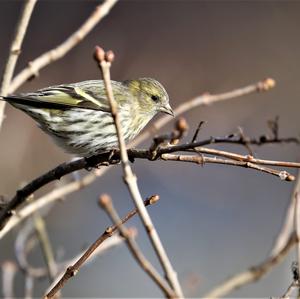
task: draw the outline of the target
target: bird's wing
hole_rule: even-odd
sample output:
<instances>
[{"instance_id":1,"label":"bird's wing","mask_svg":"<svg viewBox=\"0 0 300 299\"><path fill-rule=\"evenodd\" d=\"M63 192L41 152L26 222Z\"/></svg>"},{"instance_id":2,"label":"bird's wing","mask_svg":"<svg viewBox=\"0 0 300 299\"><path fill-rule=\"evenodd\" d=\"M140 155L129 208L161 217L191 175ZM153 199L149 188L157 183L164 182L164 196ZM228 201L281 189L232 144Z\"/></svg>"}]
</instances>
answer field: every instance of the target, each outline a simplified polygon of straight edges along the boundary
<instances>
[{"instance_id":1,"label":"bird's wing","mask_svg":"<svg viewBox=\"0 0 300 299\"><path fill-rule=\"evenodd\" d=\"M100 81L87 81L66 85L60 85L42 89L36 92L17 95L13 95L5 97L3 99L14 104L26 105L39 108L56 109L81 108L108 112L110 111L104 88L100 83Z\"/></svg>"}]
</instances>

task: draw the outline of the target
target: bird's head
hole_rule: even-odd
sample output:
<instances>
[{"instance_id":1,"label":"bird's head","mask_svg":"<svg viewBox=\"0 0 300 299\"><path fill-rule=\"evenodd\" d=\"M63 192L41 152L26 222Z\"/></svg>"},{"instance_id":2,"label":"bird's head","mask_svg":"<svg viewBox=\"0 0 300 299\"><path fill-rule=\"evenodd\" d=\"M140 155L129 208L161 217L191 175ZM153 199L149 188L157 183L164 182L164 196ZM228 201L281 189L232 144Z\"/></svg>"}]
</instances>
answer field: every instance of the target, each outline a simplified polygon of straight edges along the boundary
<instances>
[{"instance_id":1,"label":"bird's head","mask_svg":"<svg viewBox=\"0 0 300 299\"><path fill-rule=\"evenodd\" d=\"M150 78L141 78L136 80L128 80L124 82L128 87L130 91L138 101L138 105L141 113L144 114L150 114L154 115L158 112L163 112L174 116L174 113L169 103L169 97L165 89L159 82L154 79Z\"/></svg>"}]
</instances>

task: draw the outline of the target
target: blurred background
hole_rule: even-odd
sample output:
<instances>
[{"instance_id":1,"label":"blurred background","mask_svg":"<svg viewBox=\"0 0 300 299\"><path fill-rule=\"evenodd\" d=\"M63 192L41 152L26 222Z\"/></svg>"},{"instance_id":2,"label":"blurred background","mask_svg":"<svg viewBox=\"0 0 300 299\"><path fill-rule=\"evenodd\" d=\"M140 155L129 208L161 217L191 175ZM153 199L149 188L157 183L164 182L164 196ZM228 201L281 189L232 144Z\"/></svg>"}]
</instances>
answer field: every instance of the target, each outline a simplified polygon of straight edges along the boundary
<instances>
[{"instance_id":1,"label":"blurred background","mask_svg":"<svg viewBox=\"0 0 300 299\"><path fill-rule=\"evenodd\" d=\"M190 126L189 141L200 120L208 121L200 133L200 138L226 135L237 131L238 126L243 127L245 134L252 137L268 133L267 121L279 115L281 136L299 136L300 48L299 32L300 18L300 3L296 1L120 1L106 18L77 46L62 59L41 70L39 77L25 84L18 91L31 91L51 85L99 78L99 71L92 58L93 47L98 44L115 52L116 57L112 70L112 78L116 80L143 77L154 77L166 87L173 107L203 92L220 93L256 82L267 77L275 78L277 87L268 93L253 94L191 111L184 115ZM284 182L275 177L251 170L215 165L195 165L171 162L137 160L133 165L143 197L158 193L161 197L160 203L148 208L187 296L198 297L228 277L262 261L267 255L280 228L294 183ZM55 252L60 252L60 259L71 257L96 239L110 223L108 217L97 205L98 196L104 192L110 194L120 214L124 215L133 205L121 177L121 167L116 166L87 188L68 196L66 201L58 203L46 217L47 227ZM10 198L20 185L33 179L56 165L73 158L54 145L29 117L7 105L5 122L0 134L0 193ZM162 294L133 259L124 244L108 252L83 269L62 289L65 297L158 297ZM69 1L39 1L34 11L17 67L17 72L24 68L29 61L65 40L92 12L98 1ZM291 262L296 259L293 251L284 262L260 281L233 292L229 297L260 297L281 296L291 281ZM4 69L9 47L23 1L1 0L0 5L0 72ZM295 161L299 160L299 148L294 145L269 145L255 149L255 154L261 158ZM18 228L1 240L0 263L8 259L14 259L14 243ZM137 227L139 231L138 241L147 256L159 267L139 220L135 218L128 225ZM40 297L49 284L46 278L36 284L35 295ZM43 259L39 249L31 254L31 263L41 266ZM21 273L17 275L16 296L23 296L23 277ZM227 146L222 148L244 153L245 149ZM54 185L44 188L36 194L40 195L52 189ZM173 122L160 132L168 132L174 126ZM150 139L139 147L151 144Z\"/></svg>"}]
</instances>

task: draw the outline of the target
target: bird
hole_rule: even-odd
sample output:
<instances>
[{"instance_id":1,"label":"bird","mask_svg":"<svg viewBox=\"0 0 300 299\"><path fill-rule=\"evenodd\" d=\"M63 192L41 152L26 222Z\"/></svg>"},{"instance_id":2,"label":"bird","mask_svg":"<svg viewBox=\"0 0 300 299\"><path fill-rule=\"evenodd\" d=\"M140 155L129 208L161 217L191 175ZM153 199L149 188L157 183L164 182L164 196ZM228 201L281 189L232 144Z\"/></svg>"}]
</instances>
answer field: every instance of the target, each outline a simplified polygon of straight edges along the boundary
<instances>
[{"instance_id":1,"label":"bird","mask_svg":"<svg viewBox=\"0 0 300 299\"><path fill-rule=\"evenodd\" d=\"M4 96L0 98L10 104L14 107L24 112L37 122L38 126L46 133L51 136L55 143L61 147L67 152L79 156L87 157L112 150L118 148L118 141L114 122L111 113L109 102L106 95L105 85L103 80L89 80L81 82L51 86L33 92ZM120 82L111 80L111 84L114 96L117 106L124 138L126 142L130 141L139 134L139 133L158 112L162 112L175 116L169 102L169 97L163 85L153 78L140 78Z\"/></svg>"}]
</instances>

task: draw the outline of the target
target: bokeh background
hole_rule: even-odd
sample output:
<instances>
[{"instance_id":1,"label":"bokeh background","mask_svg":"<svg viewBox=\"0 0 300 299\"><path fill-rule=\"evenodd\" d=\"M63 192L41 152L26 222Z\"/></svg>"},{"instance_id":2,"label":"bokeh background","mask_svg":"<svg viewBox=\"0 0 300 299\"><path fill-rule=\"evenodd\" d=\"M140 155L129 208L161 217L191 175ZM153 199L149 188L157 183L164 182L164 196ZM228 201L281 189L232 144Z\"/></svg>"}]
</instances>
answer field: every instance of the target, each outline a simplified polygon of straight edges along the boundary
<instances>
[{"instance_id":1,"label":"bokeh background","mask_svg":"<svg viewBox=\"0 0 300 299\"><path fill-rule=\"evenodd\" d=\"M174 107L188 99L204 92L220 93L255 82L271 75L277 82L276 88L268 93L255 94L197 109L185 114L190 126L190 137L200 120L208 121L201 133L201 138L224 135L235 132L240 125L248 136L257 136L269 132L265 122L279 115L281 136L299 136L300 50L299 30L300 20L300 1L120 1L86 39L59 61L42 70L39 77L24 85L19 91L30 91L50 85L99 78L99 71L91 57L95 44L114 50L116 57L112 70L112 79L119 80L148 76L156 78L166 87ZM199 296L231 275L263 260L268 253L281 224L293 187L293 183L283 182L275 177L250 170L216 165L199 166L172 162L152 162L137 160L133 165L143 197L156 193L162 197L159 204L149 209L159 233L188 296ZM111 195L119 212L123 214L133 206L121 177L121 169L118 165L86 189L68 196L66 201L57 204L46 219L51 240L56 251L63 251L64 257L71 257L96 238L110 222L104 212L97 205L98 196L105 192ZM30 118L11 107L7 107L7 116L0 134L0 194L12 196L17 187L71 157L55 146L48 137L41 132ZM118 246L85 268L65 286L63 294L68 297L160 297L160 291L135 263L126 246ZM98 1L39 1L34 11L17 68L19 72L32 59L61 42L85 20ZM293 251L285 262L260 281L232 293L230 297L281 296L291 281L290 264L296 258ZM4 68L9 46L23 1L0 0L0 71ZM295 161L299 160L299 148L293 145L255 147L256 155L263 158ZM1 241L0 262L14 258L15 229ZM147 256L158 266L138 219L129 222L139 229L138 241ZM34 295L40 296L48 285L48 280L38 282ZM20 273L17 278L16 295L23 296L23 279ZM32 254L32 261L36 266L42 262L41 253L37 251ZM173 123L161 130L168 133ZM46 187L37 194L43 194L52 187ZM151 144L149 139L143 146ZM234 149L244 153L240 147Z\"/></svg>"}]
</instances>

